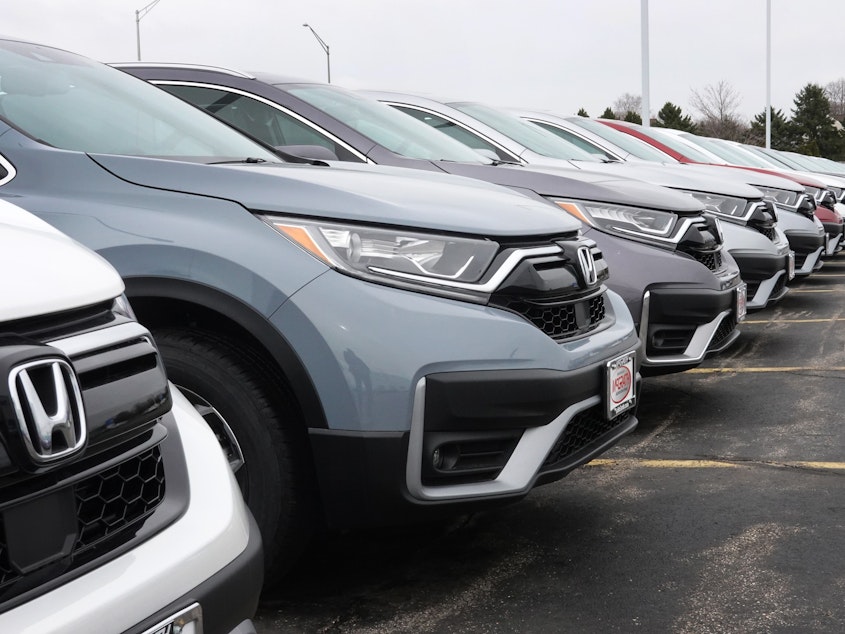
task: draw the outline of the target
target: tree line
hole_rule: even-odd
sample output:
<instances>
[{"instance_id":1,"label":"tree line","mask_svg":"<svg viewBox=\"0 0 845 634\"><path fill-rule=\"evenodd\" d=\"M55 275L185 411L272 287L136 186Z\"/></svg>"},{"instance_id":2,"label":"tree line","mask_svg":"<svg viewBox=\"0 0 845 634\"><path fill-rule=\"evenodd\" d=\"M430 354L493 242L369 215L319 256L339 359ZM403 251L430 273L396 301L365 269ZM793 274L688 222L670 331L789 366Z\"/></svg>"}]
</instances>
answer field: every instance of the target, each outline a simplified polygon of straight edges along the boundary
<instances>
[{"instance_id":1,"label":"tree line","mask_svg":"<svg viewBox=\"0 0 845 634\"><path fill-rule=\"evenodd\" d=\"M771 108L771 148L792 151L845 162L845 77L823 86L810 82L796 93L789 118L782 110ZM693 90L690 101L698 116L694 119L668 100L650 121L651 126L679 129L700 135L738 141L763 146L766 132L765 109L746 122L737 114L741 100L738 92L725 80L700 90ZM641 124L641 96L625 93L601 114L600 118L619 119ZM587 117L588 113L582 107L576 114Z\"/></svg>"}]
</instances>

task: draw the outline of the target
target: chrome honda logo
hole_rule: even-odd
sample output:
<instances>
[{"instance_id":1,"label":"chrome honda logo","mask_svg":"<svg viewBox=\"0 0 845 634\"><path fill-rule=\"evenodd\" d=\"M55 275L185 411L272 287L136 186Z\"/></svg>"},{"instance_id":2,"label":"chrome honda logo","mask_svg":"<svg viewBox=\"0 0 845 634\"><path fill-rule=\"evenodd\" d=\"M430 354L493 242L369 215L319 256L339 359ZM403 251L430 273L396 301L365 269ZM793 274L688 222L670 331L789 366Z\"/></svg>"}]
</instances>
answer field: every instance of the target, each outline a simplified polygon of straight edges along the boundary
<instances>
[{"instance_id":1,"label":"chrome honda logo","mask_svg":"<svg viewBox=\"0 0 845 634\"><path fill-rule=\"evenodd\" d=\"M76 375L71 365L62 358L49 358L26 363L12 369L9 378L9 386L24 444L32 460L38 464L52 463L74 454L81 450L85 443L87 432L82 398Z\"/></svg>"},{"instance_id":2,"label":"chrome honda logo","mask_svg":"<svg viewBox=\"0 0 845 634\"><path fill-rule=\"evenodd\" d=\"M591 286L597 284L598 276L596 266L591 250L588 247L582 246L578 248L577 255L583 278L587 286Z\"/></svg>"}]
</instances>

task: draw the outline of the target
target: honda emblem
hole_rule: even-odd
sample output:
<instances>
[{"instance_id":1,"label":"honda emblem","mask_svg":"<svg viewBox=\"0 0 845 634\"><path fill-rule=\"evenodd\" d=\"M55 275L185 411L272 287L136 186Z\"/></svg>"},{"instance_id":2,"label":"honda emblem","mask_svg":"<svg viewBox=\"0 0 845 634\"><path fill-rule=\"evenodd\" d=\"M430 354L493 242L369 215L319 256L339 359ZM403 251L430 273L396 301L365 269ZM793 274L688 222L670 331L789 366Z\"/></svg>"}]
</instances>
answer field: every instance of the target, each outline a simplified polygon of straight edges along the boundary
<instances>
[{"instance_id":1,"label":"honda emblem","mask_svg":"<svg viewBox=\"0 0 845 634\"><path fill-rule=\"evenodd\" d=\"M582 246L577 250L579 264L584 281L588 287L596 284L598 280L597 270L591 250L588 247Z\"/></svg>"},{"instance_id":2,"label":"honda emblem","mask_svg":"<svg viewBox=\"0 0 845 634\"><path fill-rule=\"evenodd\" d=\"M86 442L87 431L81 392L74 369L66 360L54 357L25 363L12 369L9 378L9 386L23 441L32 460L41 465L55 462L79 452Z\"/></svg>"}]
</instances>

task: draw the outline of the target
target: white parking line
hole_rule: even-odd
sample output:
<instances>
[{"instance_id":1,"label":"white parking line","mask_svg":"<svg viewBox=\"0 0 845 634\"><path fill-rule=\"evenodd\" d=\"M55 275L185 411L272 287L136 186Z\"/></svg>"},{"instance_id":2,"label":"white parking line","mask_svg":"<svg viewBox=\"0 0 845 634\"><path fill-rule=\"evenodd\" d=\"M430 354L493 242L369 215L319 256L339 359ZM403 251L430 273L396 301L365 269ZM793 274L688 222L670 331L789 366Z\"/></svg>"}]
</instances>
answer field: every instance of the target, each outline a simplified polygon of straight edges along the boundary
<instances>
[{"instance_id":1,"label":"white parking line","mask_svg":"<svg viewBox=\"0 0 845 634\"><path fill-rule=\"evenodd\" d=\"M735 468L745 466L761 466L781 468L796 468L830 470L845 470L845 462L827 461L782 461L748 460L737 461L725 460L712 460L690 459L686 460L668 459L626 459L599 458L592 461L583 466L616 466L658 468Z\"/></svg>"}]
</instances>

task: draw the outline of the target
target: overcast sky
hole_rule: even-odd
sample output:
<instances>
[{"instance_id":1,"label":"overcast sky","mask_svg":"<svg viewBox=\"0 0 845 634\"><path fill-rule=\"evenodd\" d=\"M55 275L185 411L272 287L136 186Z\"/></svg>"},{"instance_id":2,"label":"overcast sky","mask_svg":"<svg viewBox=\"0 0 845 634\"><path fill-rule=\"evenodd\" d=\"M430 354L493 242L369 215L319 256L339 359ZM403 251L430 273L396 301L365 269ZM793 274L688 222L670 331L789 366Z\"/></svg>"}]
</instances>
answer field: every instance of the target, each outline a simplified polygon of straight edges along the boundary
<instances>
[{"instance_id":1,"label":"overcast sky","mask_svg":"<svg viewBox=\"0 0 845 634\"><path fill-rule=\"evenodd\" d=\"M227 66L243 70L261 70L325 81L327 57L305 23L309 23L330 47L332 82L346 87L395 90L573 114L582 106L595 117L624 93L641 94L641 0L298 0L160 0L140 21L142 59ZM651 113L670 100L692 115L690 92L726 80L741 97L740 114L747 118L765 110L766 0L649 0ZM136 10L145 8L149 0L2 0L1 33L63 48L104 61L136 60ZM772 0L772 105L790 115L795 93L810 81L822 85L845 76L845 0Z\"/></svg>"}]
</instances>

